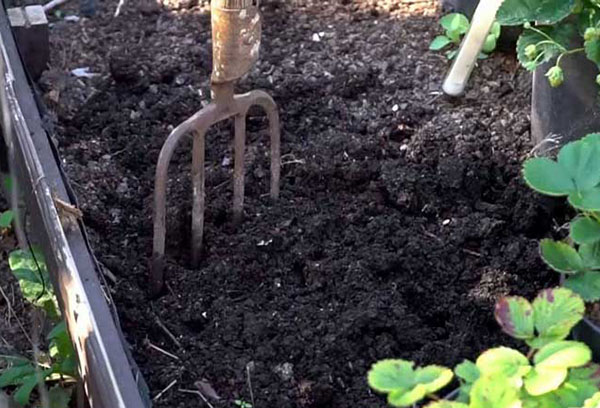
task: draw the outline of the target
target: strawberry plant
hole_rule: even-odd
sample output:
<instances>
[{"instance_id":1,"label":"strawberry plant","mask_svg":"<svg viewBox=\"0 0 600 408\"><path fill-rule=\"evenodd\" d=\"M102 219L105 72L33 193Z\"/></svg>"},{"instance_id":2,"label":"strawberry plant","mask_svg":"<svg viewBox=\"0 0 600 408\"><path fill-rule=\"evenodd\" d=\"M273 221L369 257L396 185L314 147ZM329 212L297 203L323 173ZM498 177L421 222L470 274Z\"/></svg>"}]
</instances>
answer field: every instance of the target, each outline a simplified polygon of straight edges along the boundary
<instances>
[{"instance_id":1,"label":"strawberry plant","mask_svg":"<svg viewBox=\"0 0 600 408\"><path fill-rule=\"evenodd\" d=\"M517 43L518 58L525 69L533 71L544 63L555 60L554 65L547 71L546 75L552 88L559 86L564 82L565 74L561 65L562 60L572 54L583 53L594 63L600 67L600 2L592 0L505 0L498 12L497 19L503 25L522 25L524 30ZM600 84L600 76L596 79Z\"/></svg>"},{"instance_id":2,"label":"strawberry plant","mask_svg":"<svg viewBox=\"0 0 600 408\"><path fill-rule=\"evenodd\" d=\"M549 196L566 197L569 203L579 214L570 222L569 235L565 241L556 241L549 239L542 240L540 246L542 258L553 270L566 275L564 286L576 292L586 301L600 301L600 134L591 134L580 140L567 144L559 152L556 160L545 158L533 158L526 161L523 167L523 173L526 183L536 191Z\"/></svg>"},{"instance_id":3,"label":"strawberry plant","mask_svg":"<svg viewBox=\"0 0 600 408\"><path fill-rule=\"evenodd\" d=\"M495 317L504 331L514 338L524 341L531 349L527 355L515 349L504 347L492 348L482 353L475 362L466 360L456 366L454 370L436 365L415 368L414 362L398 359L383 360L374 364L368 374L368 383L375 391L386 394L389 405L400 407L408 407L424 399L430 399L429 408L505 408L533 407L556 408L597 407L600 400L600 366L591 362L591 350L583 343L565 340L574 326L583 318L585 307L582 298L567 288L555 288L542 291L532 303L521 297L506 297L499 300L495 309ZM436 393L451 382L455 376L460 384L458 396L453 400L442 400Z\"/></svg>"},{"instance_id":4,"label":"strawberry plant","mask_svg":"<svg viewBox=\"0 0 600 408\"><path fill-rule=\"evenodd\" d=\"M40 352L35 361L21 356L0 356L8 364L0 376L0 388L14 388L13 399L22 406L28 404L32 392L40 382L55 384L48 392L51 407L56 408L68 407L71 393L71 389L65 387L66 384L76 382L78 377L76 354L70 339L65 322L61 319L56 299L51 286L49 274L41 252L34 250L29 251L15 250L9 256L9 265L12 272L18 280L24 299L33 305L44 310L47 316L55 325L46 338L48 345L47 352Z\"/></svg>"},{"instance_id":5,"label":"strawberry plant","mask_svg":"<svg viewBox=\"0 0 600 408\"><path fill-rule=\"evenodd\" d=\"M448 59L453 59L458 52L457 48L460 44L463 36L469 31L470 25L468 18L462 14L458 13L454 13L444 16L440 21L440 25L445 29L445 34L437 36L430 45L430 50L442 50L453 45L453 49L446 51L446 55ZM501 31L501 25L495 22L487 36L481 53L480 58L486 58L489 53L493 52L496 47Z\"/></svg>"}]
</instances>

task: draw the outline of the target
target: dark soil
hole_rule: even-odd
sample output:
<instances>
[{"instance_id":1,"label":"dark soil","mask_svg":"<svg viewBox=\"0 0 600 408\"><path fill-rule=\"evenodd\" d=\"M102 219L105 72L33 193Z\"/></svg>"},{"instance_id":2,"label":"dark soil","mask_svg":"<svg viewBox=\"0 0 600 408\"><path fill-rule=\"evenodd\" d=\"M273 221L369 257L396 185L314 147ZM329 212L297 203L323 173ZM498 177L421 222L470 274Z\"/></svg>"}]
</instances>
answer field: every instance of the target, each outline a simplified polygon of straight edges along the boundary
<instances>
[{"instance_id":1,"label":"dark soil","mask_svg":"<svg viewBox=\"0 0 600 408\"><path fill-rule=\"evenodd\" d=\"M116 1L102 2L97 18L75 22L56 20L52 28L53 66L41 83L47 101L57 116L57 139L68 172L77 192L99 260L118 278L113 290L127 337L154 396L176 379L178 383L155 402L156 407L195 407L204 404L197 395L179 392L204 379L222 399L211 403L216 407L232 407L234 399L251 400L249 375L256 408L385 406L383 400L369 391L364 378L370 365L379 358L396 357L453 365L507 339L498 329L491 312L496 298L507 293L529 295L558 280L539 260L536 241L553 230L553 218L520 181L519 166L532 148L529 133L530 75L518 69L513 55L496 54L477 68L468 94L460 100L447 100L439 91L448 64L443 55L428 51L428 43L436 34L438 13L432 1L265 1L262 58L253 72L239 84L240 91L259 87L273 94L280 107L283 124L283 169L280 201L273 203L268 199L269 165L265 118L258 112L249 119L245 220L237 229L231 222L232 137L229 126L219 126L207 140L207 219L204 257L200 269L189 269L190 185L190 142L181 148L171 164L168 227L168 289L162 298L152 301L146 295L149 259L151 254L153 176L159 151L170 129L202 107L209 97L210 55L210 21L205 2L194 0L173 1L159 6L128 0L120 17L113 18ZM76 78L68 72L84 66L101 75L92 79ZM157 324L157 317L179 339L180 349ZM178 361L150 347L151 343L179 356Z\"/></svg>"}]
</instances>

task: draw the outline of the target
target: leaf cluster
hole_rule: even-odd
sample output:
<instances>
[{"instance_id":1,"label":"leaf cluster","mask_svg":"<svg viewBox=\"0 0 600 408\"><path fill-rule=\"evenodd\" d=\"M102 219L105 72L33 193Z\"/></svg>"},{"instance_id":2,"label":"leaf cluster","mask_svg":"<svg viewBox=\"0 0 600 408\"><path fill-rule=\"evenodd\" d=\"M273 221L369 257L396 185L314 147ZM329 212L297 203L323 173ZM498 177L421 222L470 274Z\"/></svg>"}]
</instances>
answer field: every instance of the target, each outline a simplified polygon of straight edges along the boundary
<instances>
[{"instance_id":1,"label":"leaf cluster","mask_svg":"<svg viewBox=\"0 0 600 408\"><path fill-rule=\"evenodd\" d=\"M379 361L373 365L368 375L369 385L376 391L387 394L389 404L398 407L408 407L425 398L433 400L427 408L580 408L597 407L600 400L600 366L591 362L591 350L583 343L565 340L574 326L584 317L584 302L578 295L566 288L555 288L542 291L532 303L522 297L507 297L497 301L495 316L503 330L514 338L525 341L531 348L529 355L508 347L492 348L481 354L475 362L466 360L455 367L454 372L447 368L435 365L415 368L412 362L400 359ZM435 394L450 383L455 376L460 382L459 396L453 400L442 400Z\"/></svg>"},{"instance_id":2,"label":"leaf cluster","mask_svg":"<svg viewBox=\"0 0 600 408\"><path fill-rule=\"evenodd\" d=\"M27 405L36 386L41 383L47 382L56 385L49 389L50 408L64 408L68 407L71 395L71 390L63 385L77 380L77 357L69 336L65 321L61 319L55 296L51 286L49 274L41 252L33 249L28 251L16 250L9 255L9 265L12 272L18 281L24 298L33 305L44 310L48 318L54 323L54 327L47 335L48 352L41 352L36 361L20 356L0 356L7 363L7 367L0 375L0 389L10 388L14 389L13 398L19 405Z\"/></svg>"},{"instance_id":3,"label":"leaf cluster","mask_svg":"<svg viewBox=\"0 0 600 408\"><path fill-rule=\"evenodd\" d=\"M438 51L453 46L450 50L446 51L446 55L448 59L453 59L458 52L457 48L460 44L463 36L470 30L470 23L468 19L465 15L458 13L453 13L442 17L439 23L445 31L444 35L437 36L430 44L430 50ZM488 54L494 51L501 33L501 25L495 22L486 38L482 51L479 57L481 59L486 58Z\"/></svg>"},{"instance_id":4,"label":"leaf cluster","mask_svg":"<svg viewBox=\"0 0 600 408\"><path fill-rule=\"evenodd\" d=\"M498 21L503 25L522 25L524 30L517 43L517 52L519 61L528 70L532 71L538 68L541 64L554 60L555 64L546 73L551 86L556 87L564 83L565 75L560 61L566 56L578 53L584 53L588 59L600 67L600 3L596 0L505 0L499 10L497 16ZM570 47L574 42L577 47ZM600 75L596 81L600 83Z\"/></svg>"},{"instance_id":5,"label":"leaf cluster","mask_svg":"<svg viewBox=\"0 0 600 408\"><path fill-rule=\"evenodd\" d=\"M570 143L561 148L556 160L548 158L533 158L526 161L523 167L523 175L527 184L536 191L549 196L567 197L570 205L577 210L578 214L570 223L568 238L562 242L549 239L541 240L540 251L543 259L553 270L566 275L564 286L579 294L586 301L600 301L600 134L591 134L580 140Z\"/></svg>"}]
</instances>

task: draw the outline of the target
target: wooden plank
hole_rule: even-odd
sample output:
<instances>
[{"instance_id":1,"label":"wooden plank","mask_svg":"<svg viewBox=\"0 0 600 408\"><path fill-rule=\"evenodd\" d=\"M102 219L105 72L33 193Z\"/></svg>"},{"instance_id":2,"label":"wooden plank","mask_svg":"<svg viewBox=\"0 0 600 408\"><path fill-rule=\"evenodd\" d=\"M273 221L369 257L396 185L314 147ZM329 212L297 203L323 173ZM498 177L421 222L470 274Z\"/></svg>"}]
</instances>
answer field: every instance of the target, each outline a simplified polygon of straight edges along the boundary
<instances>
[{"instance_id":1,"label":"wooden plank","mask_svg":"<svg viewBox=\"0 0 600 408\"><path fill-rule=\"evenodd\" d=\"M9 25L5 10L0 8L0 91L1 123L4 137L12 164L13 176L19 190L20 221L42 249L51 274L56 293L72 339L79 356L79 366L91 408L142 408L150 405L147 395L142 396L145 385L138 372L134 376L121 333L113 318L99 279L95 261L85 238L83 225L79 219L72 223L62 223L53 200L53 195L66 202L73 202L47 134L43 127L38 108L25 74Z\"/></svg>"}]
</instances>

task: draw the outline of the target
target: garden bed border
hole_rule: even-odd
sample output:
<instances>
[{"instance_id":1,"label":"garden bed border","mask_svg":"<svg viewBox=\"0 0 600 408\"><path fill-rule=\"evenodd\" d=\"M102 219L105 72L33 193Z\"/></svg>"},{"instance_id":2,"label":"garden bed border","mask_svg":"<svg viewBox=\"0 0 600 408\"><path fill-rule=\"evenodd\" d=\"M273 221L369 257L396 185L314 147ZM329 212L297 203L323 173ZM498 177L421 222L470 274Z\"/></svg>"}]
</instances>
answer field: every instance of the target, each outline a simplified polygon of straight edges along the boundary
<instances>
[{"instance_id":1,"label":"garden bed border","mask_svg":"<svg viewBox=\"0 0 600 408\"><path fill-rule=\"evenodd\" d=\"M60 166L60 160L47 132L12 34L4 7L0 7L0 106L2 110L0 122L10 161L13 181L18 191L18 223L27 234L18 234L22 245L27 246L31 244L39 246L44 255L61 309L78 355L79 367L90 406L94 408L143 408L151 405L144 380L131 357L118 323L118 318L100 281L97 263L89 245L82 220L74 218L71 223L67 222L56 204L55 198L76 207L76 199Z\"/></svg>"}]
</instances>

